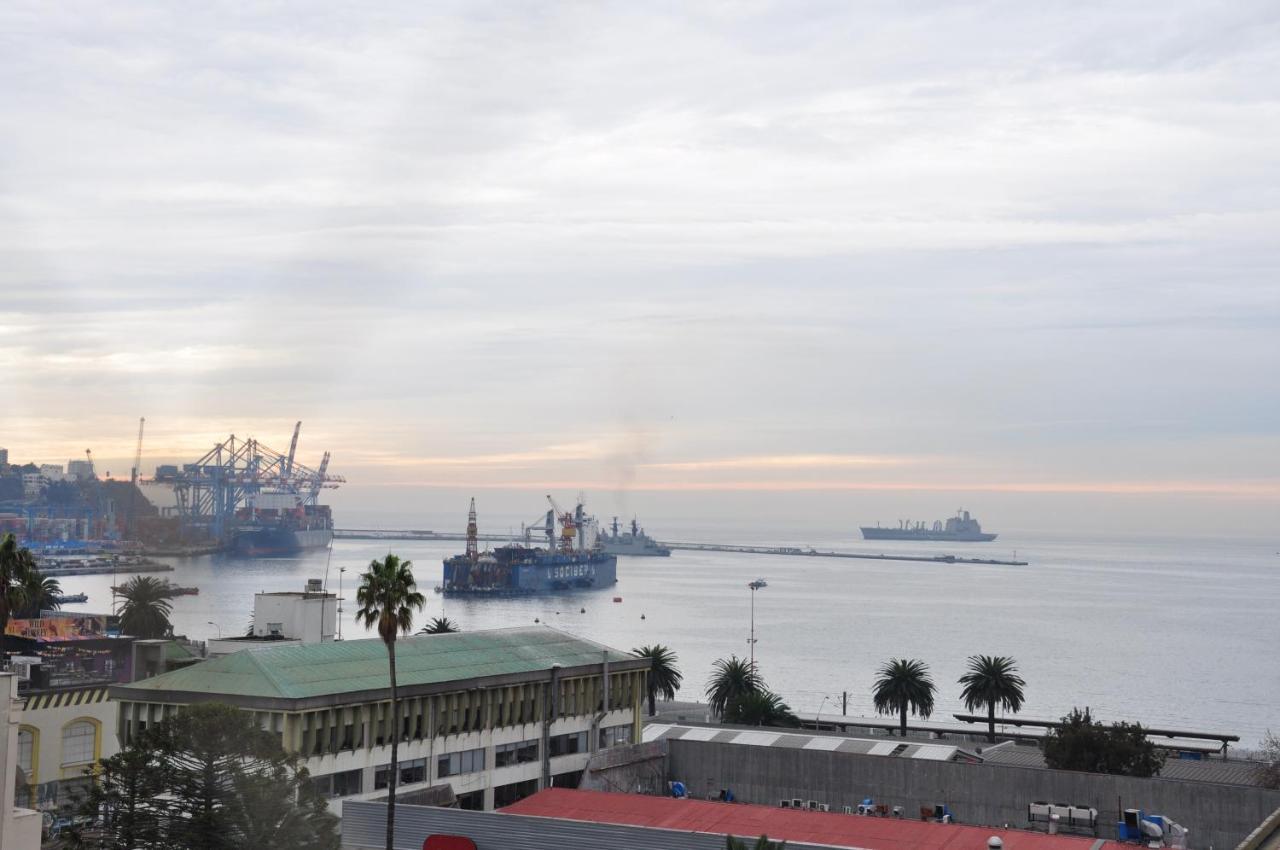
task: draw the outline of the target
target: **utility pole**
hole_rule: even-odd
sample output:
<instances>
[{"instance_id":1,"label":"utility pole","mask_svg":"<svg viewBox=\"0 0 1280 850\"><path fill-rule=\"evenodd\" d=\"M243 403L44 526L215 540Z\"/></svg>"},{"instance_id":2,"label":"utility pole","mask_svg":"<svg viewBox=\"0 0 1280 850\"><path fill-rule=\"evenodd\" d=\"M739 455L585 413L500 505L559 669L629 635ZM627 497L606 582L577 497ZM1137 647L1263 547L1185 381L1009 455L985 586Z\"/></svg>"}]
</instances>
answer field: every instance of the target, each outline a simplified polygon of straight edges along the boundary
<instances>
[{"instance_id":1,"label":"utility pole","mask_svg":"<svg viewBox=\"0 0 1280 850\"><path fill-rule=\"evenodd\" d=\"M747 584L751 591L750 638L749 636L750 652L750 666L753 673L756 670L754 658L754 652L756 640L754 637L754 598L757 590L767 586L767 582L761 578Z\"/></svg>"},{"instance_id":2,"label":"utility pole","mask_svg":"<svg viewBox=\"0 0 1280 850\"><path fill-rule=\"evenodd\" d=\"M848 692L844 691L842 694L842 716L847 716Z\"/></svg>"}]
</instances>

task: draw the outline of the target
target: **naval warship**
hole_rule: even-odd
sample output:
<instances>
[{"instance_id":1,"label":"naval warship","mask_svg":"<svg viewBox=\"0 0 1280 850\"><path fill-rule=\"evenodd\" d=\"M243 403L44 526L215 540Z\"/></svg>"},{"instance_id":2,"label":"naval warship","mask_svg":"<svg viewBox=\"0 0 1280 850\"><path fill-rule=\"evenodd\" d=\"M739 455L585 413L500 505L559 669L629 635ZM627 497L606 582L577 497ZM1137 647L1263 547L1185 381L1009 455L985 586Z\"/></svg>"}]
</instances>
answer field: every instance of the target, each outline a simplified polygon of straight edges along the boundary
<instances>
[{"instance_id":1,"label":"naval warship","mask_svg":"<svg viewBox=\"0 0 1280 850\"><path fill-rule=\"evenodd\" d=\"M668 557L672 551L647 535L643 529L639 527L635 517L631 522L629 532L619 532L618 517L614 517L610 527L612 533L601 535L598 539L598 544L603 552L612 555L649 556Z\"/></svg>"},{"instance_id":2,"label":"naval warship","mask_svg":"<svg viewBox=\"0 0 1280 850\"><path fill-rule=\"evenodd\" d=\"M951 542L988 542L996 539L997 534L983 532L977 520L972 518L968 511L959 511L955 517L948 518L945 523L936 520L930 527L923 522L900 521L898 528L885 528L878 526L861 528L863 539L868 540L942 541Z\"/></svg>"}]
</instances>

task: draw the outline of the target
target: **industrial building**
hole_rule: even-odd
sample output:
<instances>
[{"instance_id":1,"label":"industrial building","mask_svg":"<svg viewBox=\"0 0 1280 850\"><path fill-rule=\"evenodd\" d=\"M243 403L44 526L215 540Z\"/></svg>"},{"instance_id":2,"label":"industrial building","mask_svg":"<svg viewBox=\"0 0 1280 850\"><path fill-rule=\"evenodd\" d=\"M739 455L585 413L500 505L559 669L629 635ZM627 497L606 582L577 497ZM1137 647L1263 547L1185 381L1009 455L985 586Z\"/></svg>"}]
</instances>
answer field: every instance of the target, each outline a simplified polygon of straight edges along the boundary
<instances>
[{"instance_id":1,"label":"industrial building","mask_svg":"<svg viewBox=\"0 0 1280 850\"><path fill-rule=\"evenodd\" d=\"M337 618L337 595L324 591L321 579L308 580L304 591L263 592L255 594L251 634L220 637L207 641L207 653L209 657L217 657L248 649L319 643L334 641Z\"/></svg>"},{"instance_id":2,"label":"industrial building","mask_svg":"<svg viewBox=\"0 0 1280 850\"><path fill-rule=\"evenodd\" d=\"M331 808L340 814L343 800L385 797L392 734L400 733L398 793L423 792L474 810L504 806L548 786L576 786L590 756L599 749L638 742L648 661L545 626L401 638L396 645L399 717L391 714L387 651L380 639L334 641L241 651L152 678L110 688L111 698L119 703L119 738L126 744L138 731L194 703L222 702L252 713L263 728L278 733L286 750L300 756L318 788L331 799Z\"/></svg>"}]
</instances>

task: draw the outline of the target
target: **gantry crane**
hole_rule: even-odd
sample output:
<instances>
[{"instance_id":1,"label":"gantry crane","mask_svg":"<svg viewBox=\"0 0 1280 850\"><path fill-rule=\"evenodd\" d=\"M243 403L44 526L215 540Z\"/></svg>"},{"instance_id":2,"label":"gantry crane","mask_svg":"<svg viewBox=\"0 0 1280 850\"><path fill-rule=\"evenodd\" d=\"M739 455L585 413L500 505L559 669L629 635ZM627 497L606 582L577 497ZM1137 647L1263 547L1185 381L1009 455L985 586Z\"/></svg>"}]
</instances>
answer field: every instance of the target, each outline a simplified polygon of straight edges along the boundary
<instances>
[{"instance_id":1,"label":"gantry crane","mask_svg":"<svg viewBox=\"0 0 1280 850\"><path fill-rule=\"evenodd\" d=\"M570 554L576 550L576 541L581 513L581 506L579 505L575 512L564 511L555 501L549 493L547 499L558 518L561 525L561 531L559 549L561 553Z\"/></svg>"}]
</instances>

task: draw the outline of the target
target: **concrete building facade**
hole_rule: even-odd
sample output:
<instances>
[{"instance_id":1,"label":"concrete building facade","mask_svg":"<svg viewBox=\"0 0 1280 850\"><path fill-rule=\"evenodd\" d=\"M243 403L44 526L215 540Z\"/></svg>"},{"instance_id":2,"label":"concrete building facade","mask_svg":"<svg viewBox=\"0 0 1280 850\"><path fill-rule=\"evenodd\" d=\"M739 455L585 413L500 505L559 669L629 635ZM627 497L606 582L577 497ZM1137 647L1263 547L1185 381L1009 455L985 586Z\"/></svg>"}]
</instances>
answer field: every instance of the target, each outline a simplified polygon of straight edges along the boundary
<instances>
[{"instance_id":1,"label":"concrete building facade","mask_svg":"<svg viewBox=\"0 0 1280 850\"><path fill-rule=\"evenodd\" d=\"M396 643L399 713L392 716L386 649L379 639L296 645L243 651L111 690L111 697L119 703L119 737L126 743L140 730L196 702L223 702L250 712L263 728L278 734L285 749L302 757L317 786L340 815L342 800L386 796L391 735L400 735L398 793L408 794L447 785L461 807L487 810L514 802L545 787L576 785L592 752L638 741L648 661L547 627L405 637Z\"/></svg>"},{"instance_id":2,"label":"concrete building facade","mask_svg":"<svg viewBox=\"0 0 1280 850\"><path fill-rule=\"evenodd\" d=\"M42 836L42 820L39 812L16 805L15 794L20 746L19 735L22 711L18 693L18 678L9 672L1 672L0 677L0 850L39 850Z\"/></svg>"},{"instance_id":3,"label":"concrete building facade","mask_svg":"<svg viewBox=\"0 0 1280 850\"><path fill-rule=\"evenodd\" d=\"M254 594L253 635L219 637L208 642L208 654L212 657L225 655L245 649L273 647L288 643L295 644L308 644L334 641L337 618L337 599L335 594L324 592L320 580L309 580L306 590L295 592L275 592Z\"/></svg>"}]
</instances>

